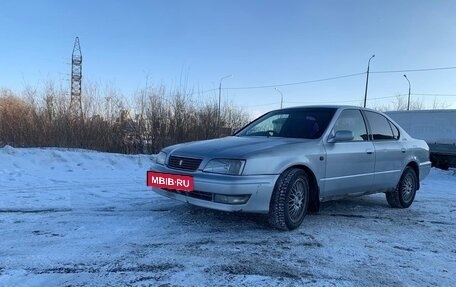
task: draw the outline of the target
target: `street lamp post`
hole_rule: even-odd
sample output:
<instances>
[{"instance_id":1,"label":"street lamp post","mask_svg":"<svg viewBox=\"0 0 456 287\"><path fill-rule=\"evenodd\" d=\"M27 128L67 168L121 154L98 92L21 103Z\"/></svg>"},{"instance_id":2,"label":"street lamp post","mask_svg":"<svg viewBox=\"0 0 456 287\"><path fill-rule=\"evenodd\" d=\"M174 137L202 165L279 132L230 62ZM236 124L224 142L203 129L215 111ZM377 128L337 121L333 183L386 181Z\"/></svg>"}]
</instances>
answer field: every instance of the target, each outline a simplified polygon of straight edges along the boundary
<instances>
[{"instance_id":1,"label":"street lamp post","mask_svg":"<svg viewBox=\"0 0 456 287\"><path fill-rule=\"evenodd\" d=\"M282 110L283 104L283 94L279 89L275 88L274 88L276 91L280 93L281 97L280 107Z\"/></svg>"},{"instance_id":2,"label":"street lamp post","mask_svg":"<svg viewBox=\"0 0 456 287\"><path fill-rule=\"evenodd\" d=\"M219 129L218 133L220 132L221 114L221 95L222 85L222 81L227 78L232 77L232 75L228 75L226 76L221 78L219 84L219 91L218 108L218 117L217 122L218 120L217 127Z\"/></svg>"},{"instance_id":3,"label":"street lamp post","mask_svg":"<svg viewBox=\"0 0 456 287\"><path fill-rule=\"evenodd\" d=\"M405 77L408 82L409 86L408 93L408 99L407 110L410 110L410 100L411 86L410 82L407 76L405 75L407 74L402 75Z\"/></svg>"},{"instance_id":4,"label":"street lamp post","mask_svg":"<svg viewBox=\"0 0 456 287\"><path fill-rule=\"evenodd\" d=\"M365 95L364 98L364 107L366 107L367 99L368 83L369 77L370 63L371 59L375 57L375 54L373 55L369 58L368 63L366 77Z\"/></svg>"}]
</instances>

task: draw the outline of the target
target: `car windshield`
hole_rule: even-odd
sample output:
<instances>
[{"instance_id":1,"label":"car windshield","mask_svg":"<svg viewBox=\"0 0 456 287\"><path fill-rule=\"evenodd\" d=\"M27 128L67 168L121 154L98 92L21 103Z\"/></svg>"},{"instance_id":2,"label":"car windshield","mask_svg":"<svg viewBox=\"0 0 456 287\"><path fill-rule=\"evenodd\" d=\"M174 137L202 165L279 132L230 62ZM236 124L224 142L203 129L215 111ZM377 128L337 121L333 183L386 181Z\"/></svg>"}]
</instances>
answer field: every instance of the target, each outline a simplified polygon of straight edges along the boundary
<instances>
[{"instance_id":1,"label":"car windshield","mask_svg":"<svg viewBox=\"0 0 456 287\"><path fill-rule=\"evenodd\" d=\"M300 109L287 109L275 111L266 114L255 120L238 132L235 136L258 136L275 137L298 138L315 139L321 137L326 129L336 110L335 108L302 108Z\"/></svg>"}]
</instances>

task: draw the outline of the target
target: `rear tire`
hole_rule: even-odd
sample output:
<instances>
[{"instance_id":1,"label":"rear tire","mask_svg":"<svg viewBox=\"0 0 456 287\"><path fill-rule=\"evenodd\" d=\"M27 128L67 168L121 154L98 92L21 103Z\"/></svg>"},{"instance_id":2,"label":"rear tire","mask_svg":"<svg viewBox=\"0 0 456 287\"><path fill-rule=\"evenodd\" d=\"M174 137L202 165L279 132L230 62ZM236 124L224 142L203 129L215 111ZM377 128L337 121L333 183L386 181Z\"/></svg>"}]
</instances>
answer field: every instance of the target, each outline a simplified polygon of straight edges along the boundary
<instances>
[{"instance_id":1,"label":"rear tire","mask_svg":"<svg viewBox=\"0 0 456 287\"><path fill-rule=\"evenodd\" d=\"M309 180L307 175L303 170L296 168L292 168L281 174L275 186L270 203L269 222L275 228L283 230L291 230L300 226L307 212L309 201Z\"/></svg>"},{"instance_id":2,"label":"rear tire","mask_svg":"<svg viewBox=\"0 0 456 287\"><path fill-rule=\"evenodd\" d=\"M418 184L418 179L416 174L414 170L409 166L407 166L403 173L397 186L394 192L386 192L386 198L389 205L394 208L408 208L412 204L415 197Z\"/></svg>"}]
</instances>

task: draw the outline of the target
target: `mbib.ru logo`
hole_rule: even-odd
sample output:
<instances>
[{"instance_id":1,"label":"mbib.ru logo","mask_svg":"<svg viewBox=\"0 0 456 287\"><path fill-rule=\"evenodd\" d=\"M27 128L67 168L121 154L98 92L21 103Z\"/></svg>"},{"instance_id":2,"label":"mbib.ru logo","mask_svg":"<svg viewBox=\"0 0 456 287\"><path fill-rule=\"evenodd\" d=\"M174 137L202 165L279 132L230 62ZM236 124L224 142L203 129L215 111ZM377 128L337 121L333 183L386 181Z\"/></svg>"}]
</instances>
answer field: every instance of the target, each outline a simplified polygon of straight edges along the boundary
<instances>
[{"instance_id":1,"label":"mbib.ru logo","mask_svg":"<svg viewBox=\"0 0 456 287\"><path fill-rule=\"evenodd\" d=\"M186 191L193 191L193 187L194 183L193 181L193 177L189 176L185 176L172 174L161 173L149 171L147 173L147 186L177 190Z\"/></svg>"}]
</instances>

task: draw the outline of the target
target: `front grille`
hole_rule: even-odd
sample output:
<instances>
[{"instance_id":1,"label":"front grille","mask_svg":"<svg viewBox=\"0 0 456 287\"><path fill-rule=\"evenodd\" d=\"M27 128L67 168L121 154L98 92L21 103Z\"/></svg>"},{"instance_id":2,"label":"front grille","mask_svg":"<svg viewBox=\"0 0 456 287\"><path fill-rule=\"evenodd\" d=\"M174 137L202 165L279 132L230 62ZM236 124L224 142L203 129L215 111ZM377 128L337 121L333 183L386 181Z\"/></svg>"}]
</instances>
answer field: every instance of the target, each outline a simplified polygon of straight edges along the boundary
<instances>
[{"instance_id":1,"label":"front grille","mask_svg":"<svg viewBox=\"0 0 456 287\"><path fill-rule=\"evenodd\" d=\"M175 190L164 188L166 191L180 194L195 198L208 201L213 201L213 193L198 191L194 191L188 192Z\"/></svg>"},{"instance_id":2,"label":"front grille","mask_svg":"<svg viewBox=\"0 0 456 287\"><path fill-rule=\"evenodd\" d=\"M193 171L197 170L202 161L202 159L184 157L174 156L170 156L168 164L168 167L176 169L184 170Z\"/></svg>"}]
</instances>

